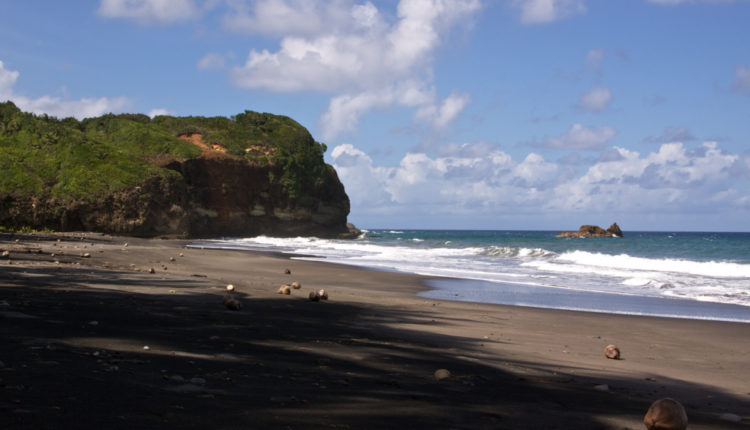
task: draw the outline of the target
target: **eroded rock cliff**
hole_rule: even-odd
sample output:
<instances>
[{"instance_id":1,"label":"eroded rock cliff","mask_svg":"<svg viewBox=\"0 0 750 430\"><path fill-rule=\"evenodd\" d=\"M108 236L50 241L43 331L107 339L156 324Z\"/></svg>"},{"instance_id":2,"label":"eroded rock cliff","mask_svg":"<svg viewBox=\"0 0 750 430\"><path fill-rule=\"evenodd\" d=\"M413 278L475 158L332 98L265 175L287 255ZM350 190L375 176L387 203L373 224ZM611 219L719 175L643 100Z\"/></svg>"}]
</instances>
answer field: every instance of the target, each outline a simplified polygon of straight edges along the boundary
<instances>
[{"instance_id":1,"label":"eroded rock cliff","mask_svg":"<svg viewBox=\"0 0 750 430\"><path fill-rule=\"evenodd\" d=\"M150 118L136 115L113 115L81 121L40 117L20 112L9 102L0 105L0 163L5 176L0 179L0 226L15 228L25 227L64 231L83 230L149 237L158 236L202 237L259 235L340 237L352 234L346 223L349 210L349 199L333 168L322 160L325 146L315 141L304 128L289 118L247 111L233 118L171 117Z\"/></svg>"}]
</instances>

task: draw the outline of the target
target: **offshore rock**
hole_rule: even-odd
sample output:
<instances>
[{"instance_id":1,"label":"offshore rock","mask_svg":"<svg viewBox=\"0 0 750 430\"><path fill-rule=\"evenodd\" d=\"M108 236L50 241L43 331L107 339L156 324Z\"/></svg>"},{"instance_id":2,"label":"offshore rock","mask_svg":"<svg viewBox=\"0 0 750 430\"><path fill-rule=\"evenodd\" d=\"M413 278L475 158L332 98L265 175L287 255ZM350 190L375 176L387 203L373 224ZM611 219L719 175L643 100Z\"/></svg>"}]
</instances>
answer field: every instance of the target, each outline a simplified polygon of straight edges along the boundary
<instances>
[{"instance_id":1,"label":"offshore rock","mask_svg":"<svg viewBox=\"0 0 750 430\"><path fill-rule=\"evenodd\" d=\"M555 236L559 238L578 238L601 237L622 237L623 234L619 227L615 222L606 230L596 225L582 225L577 232L569 231L563 231Z\"/></svg>"}]
</instances>

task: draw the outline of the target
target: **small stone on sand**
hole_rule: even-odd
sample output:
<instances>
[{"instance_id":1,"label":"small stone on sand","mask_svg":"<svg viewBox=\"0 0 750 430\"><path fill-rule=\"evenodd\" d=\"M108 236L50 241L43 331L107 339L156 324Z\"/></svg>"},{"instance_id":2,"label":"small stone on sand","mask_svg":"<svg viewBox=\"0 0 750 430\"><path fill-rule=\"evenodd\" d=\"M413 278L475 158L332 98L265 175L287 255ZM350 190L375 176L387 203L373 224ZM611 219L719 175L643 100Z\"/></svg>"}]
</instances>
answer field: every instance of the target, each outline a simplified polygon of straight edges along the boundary
<instances>
[{"instance_id":1,"label":"small stone on sand","mask_svg":"<svg viewBox=\"0 0 750 430\"><path fill-rule=\"evenodd\" d=\"M312 301L316 302L320 300L320 296L319 296L318 292L314 291L310 291L309 296L308 296L310 301Z\"/></svg>"},{"instance_id":2,"label":"small stone on sand","mask_svg":"<svg viewBox=\"0 0 750 430\"><path fill-rule=\"evenodd\" d=\"M223 303L227 309L237 311L242 309L242 304L238 300L231 296L232 295L226 294L223 299Z\"/></svg>"},{"instance_id":3,"label":"small stone on sand","mask_svg":"<svg viewBox=\"0 0 750 430\"><path fill-rule=\"evenodd\" d=\"M287 275L291 274L291 273L290 269L285 269L285 274L287 274Z\"/></svg>"},{"instance_id":4,"label":"small stone on sand","mask_svg":"<svg viewBox=\"0 0 750 430\"><path fill-rule=\"evenodd\" d=\"M226 286L226 290L231 292L232 291L234 290L234 286L231 284L229 284Z\"/></svg>"},{"instance_id":5,"label":"small stone on sand","mask_svg":"<svg viewBox=\"0 0 750 430\"><path fill-rule=\"evenodd\" d=\"M295 281L291 283L291 287L294 289L299 289L301 288L301 284L299 282Z\"/></svg>"},{"instance_id":6,"label":"small stone on sand","mask_svg":"<svg viewBox=\"0 0 750 430\"><path fill-rule=\"evenodd\" d=\"M289 295L291 294L291 290L289 286L287 285L283 285L278 289L277 293L280 294Z\"/></svg>"},{"instance_id":7,"label":"small stone on sand","mask_svg":"<svg viewBox=\"0 0 750 430\"><path fill-rule=\"evenodd\" d=\"M644 417L644 423L648 430L683 430L687 428L688 424L688 419L684 408L680 403L673 399L669 398L665 398L656 401L651 405Z\"/></svg>"},{"instance_id":8,"label":"small stone on sand","mask_svg":"<svg viewBox=\"0 0 750 430\"><path fill-rule=\"evenodd\" d=\"M435 379L440 380L446 379L451 377L451 374L449 370L445 369L439 369L434 372L434 375Z\"/></svg>"},{"instance_id":9,"label":"small stone on sand","mask_svg":"<svg viewBox=\"0 0 750 430\"><path fill-rule=\"evenodd\" d=\"M328 293L323 289L321 289L318 293L320 300L328 300Z\"/></svg>"},{"instance_id":10,"label":"small stone on sand","mask_svg":"<svg viewBox=\"0 0 750 430\"><path fill-rule=\"evenodd\" d=\"M620 352L619 348L615 345L611 344L606 347L604 353L605 351L605 356L610 359L616 359L614 360L620 359Z\"/></svg>"}]
</instances>

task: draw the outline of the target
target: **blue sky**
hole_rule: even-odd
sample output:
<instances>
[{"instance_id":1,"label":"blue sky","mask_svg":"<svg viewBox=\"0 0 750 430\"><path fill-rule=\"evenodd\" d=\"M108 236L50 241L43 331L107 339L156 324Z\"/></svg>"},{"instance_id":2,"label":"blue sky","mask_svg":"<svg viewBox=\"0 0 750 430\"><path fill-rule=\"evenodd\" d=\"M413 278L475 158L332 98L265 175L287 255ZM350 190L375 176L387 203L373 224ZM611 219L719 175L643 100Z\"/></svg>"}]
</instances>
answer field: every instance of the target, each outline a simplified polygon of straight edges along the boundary
<instances>
[{"instance_id":1,"label":"blue sky","mask_svg":"<svg viewBox=\"0 0 750 430\"><path fill-rule=\"evenodd\" d=\"M750 1L740 0L399 0L382 1L246 0L105 0L82 2L0 0L0 100L11 99L24 110L79 118L113 112L184 115L231 116L246 109L288 115L307 127L316 139L328 145L326 160L335 166L352 201L351 221L364 228L571 229L585 223L607 226L615 220L626 230L750 231L750 39Z\"/></svg>"}]
</instances>

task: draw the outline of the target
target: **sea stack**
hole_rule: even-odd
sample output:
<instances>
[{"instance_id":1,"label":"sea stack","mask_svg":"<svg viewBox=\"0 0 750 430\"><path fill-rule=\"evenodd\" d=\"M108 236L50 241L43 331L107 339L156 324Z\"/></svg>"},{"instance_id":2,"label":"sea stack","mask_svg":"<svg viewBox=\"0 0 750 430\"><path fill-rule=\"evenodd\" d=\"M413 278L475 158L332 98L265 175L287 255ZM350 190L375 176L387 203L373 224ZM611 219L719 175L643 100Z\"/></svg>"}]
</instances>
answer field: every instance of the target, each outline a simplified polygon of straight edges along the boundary
<instances>
[{"instance_id":1,"label":"sea stack","mask_svg":"<svg viewBox=\"0 0 750 430\"><path fill-rule=\"evenodd\" d=\"M569 231L563 231L555 236L559 238L578 238L601 237L623 237L623 233L617 223L613 223L606 231L601 227L594 225L582 225L577 232Z\"/></svg>"}]
</instances>

